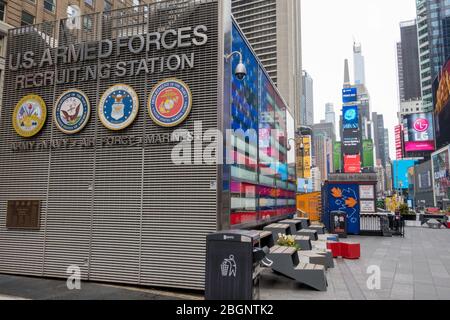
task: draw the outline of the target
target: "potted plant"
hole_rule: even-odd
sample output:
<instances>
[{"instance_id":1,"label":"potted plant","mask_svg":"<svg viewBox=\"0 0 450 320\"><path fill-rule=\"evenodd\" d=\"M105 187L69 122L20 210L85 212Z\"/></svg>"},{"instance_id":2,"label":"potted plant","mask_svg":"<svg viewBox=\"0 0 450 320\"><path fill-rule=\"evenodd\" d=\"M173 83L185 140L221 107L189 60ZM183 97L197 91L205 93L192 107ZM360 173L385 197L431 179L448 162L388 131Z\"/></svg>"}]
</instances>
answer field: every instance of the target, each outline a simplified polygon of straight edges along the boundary
<instances>
[{"instance_id":1,"label":"potted plant","mask_svg":"<svg viewBox=\"0 0 450 320\"><path fill-rule=\"evenodd\" d=\"M296 242L294 236L290 235L279 234L279 239L278 237L277 245L287 247L291 247L297 249L295 250L300 250L300 248Z\"/></svg>"}]
</instances>

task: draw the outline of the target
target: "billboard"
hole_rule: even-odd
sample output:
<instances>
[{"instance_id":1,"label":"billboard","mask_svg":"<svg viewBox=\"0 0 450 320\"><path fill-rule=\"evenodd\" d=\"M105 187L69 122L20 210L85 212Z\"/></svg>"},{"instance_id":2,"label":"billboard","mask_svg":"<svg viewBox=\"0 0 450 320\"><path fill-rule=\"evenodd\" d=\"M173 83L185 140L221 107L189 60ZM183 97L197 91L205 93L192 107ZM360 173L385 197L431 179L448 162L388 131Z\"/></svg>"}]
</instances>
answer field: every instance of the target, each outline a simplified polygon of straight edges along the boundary
<instances>
[{"instance_id":1,"label":"billboard","mask_svg":"<svg viewBox=\"0 0 450 320\"><path fill-rule=\"evenodd\" d=\"M348 234L359 234L360 230L360 209L359 186L351 184L328 184L326 192L327 190L328 206L329 212L336 211L342 211L347 214L348 224Z\"/></svg>"},{"instance_id":2,"label":"billboard","mask_svg":"<svg viewBox=\"0 0 450 320\"><path fill-rule=\"evenodd\" d=\"M359 129L359 110L358 106L344 106L343 109L343 128L344 130L348 130Z\"/></svg>"},{"instance_id":3,"label":"billboard","mask_svg":"<svg viewBox=\"0 0 450 320\"><path fill-rule=\"evenodd\" d=\"M361 173L361 156L359 155L345 155L344 158L344 173Z\"/></svg>"},{"instance_id":4,"label":"billboard","mask_svg":"<svg viewBox=\"0 0 450 320\"><path fill-rule=\"evenodd\" d=\"M311 148L312 136L303 136L297 138L297 178L311 179L311 173L312 157Z\"/></svg>"},{"instance_id":5,"label":"billboard","mask_svg":"<svg viewBox=\"0 0 450 320\"><path fill-rule=\"evenodd\" d=\"M450 198L449 192L450 184L450 160L449 147L446 147L432 154L432 170L434 190L435 202L436 207L439 201Z\"/></svg>"},{"instance_id":6,"label":"billboard","mask_svg":"<svg viewBox=\"0 0 450 320\"><path fill-rule=\"evenodd\" d=\"M374 158L374 145L372 140L364 140L363 143L363 167L366 168L371 168L375 167Z\"/></svg>"},{"instance_id":7,"label":"billboard","mask_svg":"<svg viewBox=\"0 0 450 320\"><path fill-rule=\"evenodd\" d=\"M450 143L450 126L448 125L450 122L450 61L449 59L443 67L439 76L435 80L433 85L434 105L434 109L436 122L436 137L438 148L446 146Z\"/></svg>"},{"instance_id":8,"label":"billboard","mask_svg":"<svg viewBox=\"0 0 450 320\"><path fill-rule=\"evenodd\" d=\"M404 137L404 141L405 151L408 152L435 151L435 142L433 114L431 112L427 113L419 113L415 114L405 115L403 119Z\"/></svg>"},{"instance_id":9,"label":"billboard","mask_svg":"<svg viewBox=\"0 0 450 320\"><path fill-rule=\"evenodd\" d=\"M397 160L401 160L403 157L403 126L401 125L399 125L395 127L395 142L396 154L396 158Z\"/></svg>"},{"instance_id":10,"label":"billboard","mask_svg":"<svg viewBox=\"0 0 450 320\"><path fill-rule=\"evenodd\" d=\"M393 174L394 182L393 180L394 188L394 189L399 190L401 189L406 190L409 188L409 184L408 173L409 169L414 166L417 162L417 160L413 160L405 159L403 160L397 160L393 161L392 170L393 170Z\"/></svg>"},{"instance_id":11,"label":"billboard","mask_svg":"<svg viewBox=\"0 0 450 320\"><path fill-rule=\"evenodd\" d=\"M297 187L298 185L297 191L300 193L309 193L313 192L313 183L311 179L306 179L300 178L301 179L298 179Z\"/></svg>"},{"instance_id":12,"label":"billboard","mask_svg":"<svg viewBox=\"0 0 450 320\"><path fill-rule=\"evenodd\" d=\"M353 155L360 154L361 152L361 133L362 132L357 129L353 129L355 130L344 130L342 140L342 153L345 155Z\"/></svg>"},{"instance_id":13,"label":"billboard","mask_svg":"<svg viewBox=\"0 0 450 320\"><path fill-rule=\"evenodd\" d=\"M358 98L357 97L357 88L346 88L342 90L343 96L343 103L349 103L356 102Z\"/></svg>"},{"instance_id":14,"label":"billboard","mask_svg":"<svg viewBox=\"0 0 450 320\"><path fill-rule=\"evenodd\" d=\"M335 142L333 146L333 159L335 173L342 170L342 143L340 142Z\"/></svg>"}]
</instances>

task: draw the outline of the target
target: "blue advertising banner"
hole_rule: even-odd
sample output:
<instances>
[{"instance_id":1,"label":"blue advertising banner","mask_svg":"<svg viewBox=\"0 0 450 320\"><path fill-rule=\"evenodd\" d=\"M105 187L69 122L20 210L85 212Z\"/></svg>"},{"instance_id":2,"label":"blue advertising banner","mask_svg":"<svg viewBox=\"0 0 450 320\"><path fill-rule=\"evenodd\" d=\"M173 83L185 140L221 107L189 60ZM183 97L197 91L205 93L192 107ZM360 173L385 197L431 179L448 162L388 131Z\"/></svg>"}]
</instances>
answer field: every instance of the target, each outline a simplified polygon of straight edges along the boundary
<instances>
[{"instance_id":1,"label":"blue advertising banner","mask_svg":"<svg viewBox=\"0 0 450 320\"><path fill-rule=\"evenodd\" d=\"M394 160L392 166L394 182L394 189L398 190L403 189L405 190L409 188L408 170L412 167L414 167L417 162L416 160L410 160L404 159L406 160Z\"/></svg>"},{"instance_id":2,"label":"blue advertising banner","mask_svg":"<svg viewBox=\"0 0 450 320\"><path fill-rule=\"evenodd\" d=\"M358 98L357 97L357 88L345 88L347 89L343 89L342 94L343 92L343 101L344 105L346 103L356 102Z\"/></svg>"},{"instance_id":3,"label":"blue advertising banner","mask_svg":"<svg viewBox=\"0 0 450 320\"><path fill-rule=\"evenodd\" d=\"M341 211L347 213L347 217L348 233L356 235L360 233L360 209L359 186L352 184L329 184L327 192L328 192L328 206L329 212L336 211Z\"/></svg>"},{"instance_id":4,"label":"blue advertising banner","mask_svg":"<svg viewBox=\"0 0 450 320\"><path fill-rule=\"evenodd\" d=\"M358 106L344 106L343 109L343 126L344 130L359 129L359 110Z\"/></svg>"}]
</instances>

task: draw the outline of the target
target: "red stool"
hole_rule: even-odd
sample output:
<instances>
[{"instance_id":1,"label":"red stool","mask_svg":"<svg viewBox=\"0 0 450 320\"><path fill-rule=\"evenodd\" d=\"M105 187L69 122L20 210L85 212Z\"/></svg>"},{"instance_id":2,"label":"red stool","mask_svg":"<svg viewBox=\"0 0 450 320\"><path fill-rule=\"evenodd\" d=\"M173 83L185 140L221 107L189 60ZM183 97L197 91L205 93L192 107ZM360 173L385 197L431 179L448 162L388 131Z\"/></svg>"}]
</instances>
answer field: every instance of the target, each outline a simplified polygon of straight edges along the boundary
<instances>
[{"instance_id":1,"label":"red stool","mask_svg":"<svg viewBox=\"0 0 450 320\"><path fill-rule=\"evenodd\" d=\"M348 259L359 259L361 256L361 248L359 243L342 242L341 251L342 249L342 254L343 258Z\"/></svg>"},{"instance_id":2,"label":"red stool","mask_svg":"<svg viewBox=\"0 0 450 320\"><path fill-rule=\"evenodd\" d=\"M337 258L342 256L342 247L340 242L329 241L328 243L327 241L327 249L332 251L333 258Z\"/></svg>"}]
</instances>

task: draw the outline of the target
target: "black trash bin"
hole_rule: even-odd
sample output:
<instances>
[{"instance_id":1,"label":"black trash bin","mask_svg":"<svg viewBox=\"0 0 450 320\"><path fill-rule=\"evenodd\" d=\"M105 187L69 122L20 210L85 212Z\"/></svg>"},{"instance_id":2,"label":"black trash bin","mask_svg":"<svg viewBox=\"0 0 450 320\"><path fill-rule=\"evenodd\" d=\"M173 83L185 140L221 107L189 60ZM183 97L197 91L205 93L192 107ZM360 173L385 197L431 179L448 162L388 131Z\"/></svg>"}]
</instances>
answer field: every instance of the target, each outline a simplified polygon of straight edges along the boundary
<instances>
[{"instance_id":1,"label":"black trash bin","mask_svg":"<svg viewBox=\"0 0 450 320\"><path fill-rule=\"evenodd\" d=\"M347 221L347 214L346 212L338 211L332 211L330 214L330 232L333 234L339 235L339 238L347 238L348 234Z\"/></svg>"},{"instance_id":2,"label":"black trash bin","mask_svg":"<svg viewBox=\"0 0 450 320\"><path fill-rule=\"evenodd\" d=\"M206 300L259 300L259 293L260 263L265 257L265 253L259 246L260 236L258 232L236 230L234 231L225 231L212 234L207 237L206 276L206 281L205 296Z\"/></svg>"}]
</instances>

